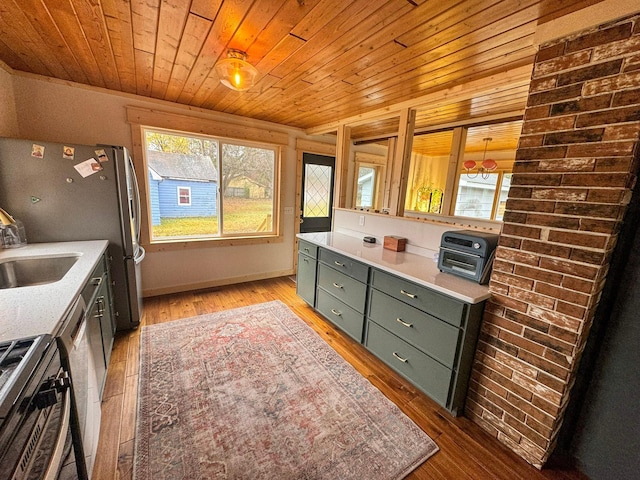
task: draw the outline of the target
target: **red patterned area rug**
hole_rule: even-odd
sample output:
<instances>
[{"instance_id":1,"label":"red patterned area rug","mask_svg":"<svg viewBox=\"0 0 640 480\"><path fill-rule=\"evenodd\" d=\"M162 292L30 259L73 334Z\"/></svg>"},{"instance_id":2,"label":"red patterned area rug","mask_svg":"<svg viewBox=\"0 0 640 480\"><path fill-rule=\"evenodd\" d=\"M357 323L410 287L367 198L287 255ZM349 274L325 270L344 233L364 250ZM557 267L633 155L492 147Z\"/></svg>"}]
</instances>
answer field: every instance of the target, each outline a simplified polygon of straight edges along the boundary
<instances>
[{"instance_id":1,"label":"red patterned area rug","mask_svg":"<svg viewBox=\"0 0 640 480\"><path fill-rule=\"evenodd\" d=\"M355 480L402 479L439 449L437 445L377 389L331 348L309 327L280 301L266 303L145 327L141 334L141 361L134 473L136 480L183 479Z\"/></svg>"}]
</instances>

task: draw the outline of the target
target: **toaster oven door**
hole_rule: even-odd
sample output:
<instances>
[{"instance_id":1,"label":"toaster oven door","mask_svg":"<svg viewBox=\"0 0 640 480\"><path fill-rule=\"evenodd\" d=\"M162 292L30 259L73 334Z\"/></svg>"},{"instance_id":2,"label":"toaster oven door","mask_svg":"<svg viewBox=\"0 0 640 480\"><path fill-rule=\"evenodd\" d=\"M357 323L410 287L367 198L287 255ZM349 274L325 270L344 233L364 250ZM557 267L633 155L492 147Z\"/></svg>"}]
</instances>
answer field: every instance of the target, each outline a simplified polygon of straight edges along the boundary
<instances>
[{"instance_id":1,"label":"toaster oven door","mask_svg":"<svg viewBox=\"0 0 640 480\"><path fill-rule=\"evenodd\" d=\"M444 272L455 274L472 280L479 281L482 274L484 261L482 257L449 249L441 248L439 259L439 269Z\"/></svg>"}]
</instances>

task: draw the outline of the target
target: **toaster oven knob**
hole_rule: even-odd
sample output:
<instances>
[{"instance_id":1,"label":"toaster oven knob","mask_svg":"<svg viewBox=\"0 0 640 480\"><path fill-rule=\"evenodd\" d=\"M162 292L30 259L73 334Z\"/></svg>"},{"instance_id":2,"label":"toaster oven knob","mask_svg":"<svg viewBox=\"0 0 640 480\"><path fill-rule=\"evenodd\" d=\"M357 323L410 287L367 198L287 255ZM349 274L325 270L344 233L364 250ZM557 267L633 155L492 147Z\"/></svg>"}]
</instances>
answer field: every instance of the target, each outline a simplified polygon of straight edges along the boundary
<instances>
[{"instance_id":1,"label":"toaster oven knob","mask_svg":"<svg viewBox=\"0 0 640 480\"><path fill-rule=\"evenodd\" d=\"M473 244L473 248L476 249L480 249L481 247L481 246L478 242L474 242Z\"/></svg>"}]
</instances>

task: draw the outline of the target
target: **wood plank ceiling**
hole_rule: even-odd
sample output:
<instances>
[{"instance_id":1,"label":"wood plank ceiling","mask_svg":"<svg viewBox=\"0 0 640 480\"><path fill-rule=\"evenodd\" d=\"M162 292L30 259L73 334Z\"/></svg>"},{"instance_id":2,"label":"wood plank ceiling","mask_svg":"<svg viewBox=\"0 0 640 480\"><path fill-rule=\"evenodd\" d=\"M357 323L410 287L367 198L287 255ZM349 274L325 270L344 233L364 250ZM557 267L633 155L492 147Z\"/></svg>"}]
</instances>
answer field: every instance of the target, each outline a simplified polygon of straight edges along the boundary
<instances>
[{"instance_id":1,"label":"wood plank ceiling","mask_svg":"<svg viewBox=\"0 0 640 480\"><path fill-rule=\"evenodd\" d=\"M0 60L15 70L254 118L307 129L403 102L450 87L532 64L534 54L533 35L538 24L588 6L601 0L473 0L121 0L0 0ZM419 111L417 128L469 118L476 114L524 107L529 76L490 95ZM259 81L251 90L237 93L220 84L213 67L231 48L247 52L247 60L259 70ZM354 137L374 135L375 129L354 129ZM390 121L380 131L389 130Z\"/></svg>"}]
</instances>

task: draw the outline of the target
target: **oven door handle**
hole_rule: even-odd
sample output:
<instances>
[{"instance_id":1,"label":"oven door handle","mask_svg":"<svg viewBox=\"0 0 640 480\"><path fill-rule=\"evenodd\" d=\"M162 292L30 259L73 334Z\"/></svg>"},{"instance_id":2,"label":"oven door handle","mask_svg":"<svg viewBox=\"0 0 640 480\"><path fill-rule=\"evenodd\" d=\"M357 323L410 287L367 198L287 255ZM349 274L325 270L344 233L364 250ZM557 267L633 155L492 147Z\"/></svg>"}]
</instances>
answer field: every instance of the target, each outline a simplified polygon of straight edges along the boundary
<instances>
[{"instance_id":1,"label":"oven door handle","mask_svg":"<svg viewBox=\"0 0 640 480\"><path fill-rule=\"evenodd\" d=\"M71 410L70 406L71 402L71 390L68 386L66 386L62 400L63 401L61 426L52 453L49 465L43 477L43 480L55 480L58 476L63 460L63 456L67 438L67 434L70 428L70 420Z\"/></svg>"}]
</instances>

